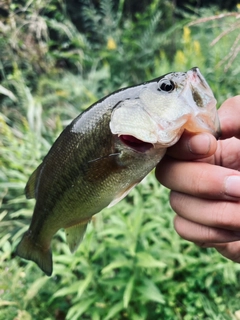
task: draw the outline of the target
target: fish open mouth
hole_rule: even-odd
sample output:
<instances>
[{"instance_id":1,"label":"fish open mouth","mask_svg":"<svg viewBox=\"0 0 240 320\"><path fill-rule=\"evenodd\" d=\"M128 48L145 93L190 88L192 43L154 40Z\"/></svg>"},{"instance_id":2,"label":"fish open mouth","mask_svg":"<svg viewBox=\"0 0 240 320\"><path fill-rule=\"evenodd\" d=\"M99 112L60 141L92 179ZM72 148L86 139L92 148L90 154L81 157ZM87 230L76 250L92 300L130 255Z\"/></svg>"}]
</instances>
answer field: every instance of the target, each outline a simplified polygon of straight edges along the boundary
<instances>
[{"instance_id":1,"label":"fish open mouth","mask_svg":"<svg viewBox=\"0 0 240 320\"><path fill-rule=\"evenodd\" d=\"M120 135L119 137L122 142L129 147L134 150L138 152L139 152L143 153L147 151L153 147L153 144L140 140L133 136L129 135Z\"/></svg>"}]
</instances>

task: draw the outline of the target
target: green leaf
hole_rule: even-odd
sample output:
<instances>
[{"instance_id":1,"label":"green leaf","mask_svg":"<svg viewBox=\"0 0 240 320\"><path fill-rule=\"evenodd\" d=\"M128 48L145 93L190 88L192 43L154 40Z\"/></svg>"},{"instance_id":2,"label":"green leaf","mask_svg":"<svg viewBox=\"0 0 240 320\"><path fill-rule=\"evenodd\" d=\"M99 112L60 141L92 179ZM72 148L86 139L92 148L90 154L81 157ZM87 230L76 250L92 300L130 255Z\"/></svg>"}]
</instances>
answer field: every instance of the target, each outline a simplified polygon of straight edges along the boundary
<instances>
[{"instance_id":1,"label":"green leaf","mask_svg":"<svg viewBox=\"0 0 240 320\"><path fill-rule=\"evenodd\" d=\"M144 296L144 300L148 301L154 301L163 304L165 304L165 300L164 297L159 290L152 280L148 279L144 279L143 284L144 285L138 288L143 298Z\"/></svg>"},{"instance_id":2,"label":"green leaf","mask_svg":"<svg viewBox=\"0 0 240 320\"><path fill-rule=\"evenodd\" d=\"M66 319L69 320L77 320L81 319L79 318L90 306L90 305L94 303L95 299L96 298L93 298L89 299L83 300L76 304L74 304L74 306L70 308L67 314Z\"/></svg>"},{"instance_id":3,"label":"green leaf","mask_svg":"<svg viewBox=\"0 0 240 320\"><path fill-rule=\"evenodd\" d=\"M113 270L113 269L125 267L129 268L131 266L132 262L124 258L121 260L117 260L112 262L104 268L102 269L101 273L104 274L105 274Z\"/></svg>"},{"instance_id":4,"label":"green leaf","mask_svg":"<svg viewBox=\"0 0 240 320\"><path fill-rule=\"evenodd\" d=\"M0 221L2 221L7 214L8 212L9 211L5 210L1 213L0 214Z\"/></svg>"},{"instance_id":5,"label":"green leaf","mask_svg":"<svg viewBox=\"0 0 240 320\"><path fill-rule=\"evenodd\" d=\"M25 300L28 301L32 299L38 294L40 290L45 284L49 279L47 276L45 276L36 280L30 287L27 292L25 296Z\"/></svg>"},{"instance_id":6,"label":"green leaf","mask_svg":"<svg viewBox=\"0 0 240 320\"><path fill-rule=\"evenodd\" d=\"M9 90L4 87L1 85L0 86L0 94L2 94L9 97L10 99L16 102L17 100L16 96Z\"/></svg>"},{"instance_id":7,"label":"green leaf","mask_svg":"<svg viewBox=\"0 0 240 320\"><path fill-rule=\"evenodd\" d=\"M0 248L2 248L7 240L11 237L11 235L9 232L7 235L6 233L3 237L3 238L0 239Z\"/></svg>"},{"instance_id":8,"label":"green leaf","mask_svg":"<svg viewBox=\"0 0 240 320\"><path fill-rule=\"evenodd\" d=\"M133 287L135 280L135 276L132 276L128 282L123 295L123 304L124 308L127 308L132 295Z\"/></svg>"},{"instance_id":9,"label":"green leaf","mask_svg":"<svg viewBox=\"0 0 240 320\"><path fill-rule=\"evenodd\" d=\"M78 292L79 287L83 281L77 281L72 284L73 285L69 285L66 287L64 287L60 289L54 293L53 298L61 297L64 296L68 295L75 294Z\"/></svg>"},{"instance_id":10,"label":"green leaf","mask_svg":"<svg viewBox=\"0 0 240 320\"><path fill-rule=\"evenodd\" d=\"M105 316L104 320L114 319L112 318L123 309L123 303L122 301L120 302L115 304L110 308L108 313L106 317Z\"/></svg>"},{"instance_id":11,"label":"green leaf","mask_svg":"<svg viewBox=\"0 0 240 320\"><path fill-rule=\"evenodd\" d=\"M83 293L87 288L91 282L93 278L93 273L91 272L89 272L86 278L82 283L80 287L79 285L78 293L77 295L79 299L81 297Z\"/></svg>"},{"instance_id":12,"label":"green leaf","mask_svg":"<svg viewBox=\"0 0 240 320\"><path fill-rule=\"evenodd\" d=\"M11 301L1 300L0 303L0 307L10 306L13 305L17 305L17 302Z\"/></svg>"},{"instance_id":13,"label":"green leaf","mask_svg":"<svg viewBox=\"0 0 240 320\"><path fill-rule=\"evenodd\" d=\"M80 298L91 282L93 277L93 273L89 271L85 279L76 281L71 285L63 288L57 291L53 296L53 298L55 298L73 294L77 294L77 297Z\"/></svg>"},{"instance_id":14,"label":"green leaf","mask_svg":"<svg viewBox=\"0 0 240 320\"><path fill-rule=\"evenodd\" d=\"M137 261L136 265L139 267L152 268L162 268L166 267L166 264L158 260L157 260L151 255L146 252L140 252L136 254Z\"/></svg>"}]
</instances>

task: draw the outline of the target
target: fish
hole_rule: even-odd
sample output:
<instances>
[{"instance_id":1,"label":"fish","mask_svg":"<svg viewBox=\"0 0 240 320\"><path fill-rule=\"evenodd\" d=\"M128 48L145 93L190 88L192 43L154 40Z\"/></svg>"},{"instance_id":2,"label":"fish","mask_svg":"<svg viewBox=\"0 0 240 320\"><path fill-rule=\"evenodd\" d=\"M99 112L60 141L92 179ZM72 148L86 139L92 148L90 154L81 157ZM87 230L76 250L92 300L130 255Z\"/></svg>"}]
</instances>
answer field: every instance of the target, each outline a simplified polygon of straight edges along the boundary
<instances>
[{"instance_id":1,"label":"fish","mask_svg":"<svg viewBox=\"0 0 240 320\"><path fill-rule=\"evenodd\" d=\"M172 72L147 82L119 90L103 98L78 115L60 134L41 163L31 175L25 187L25 194L28 199L32 198L36 200L33 214L29 229L23 236L16 250L17 255L25 259L34 261L46 275L51 276L53 271L51 244L52 239L58 230L64 228L66 235L66 240L72 253L76 251L82 241L88 225L94 215L106 207L112 207L125 197L149 172L153 170L163 157L167 149L178 141L184 130L195 133L208 132L217 137L220 133L220 128L216 105L216 100L210 87L198 68L195 67L185 72Z\"/></svg>"}]
</instances>

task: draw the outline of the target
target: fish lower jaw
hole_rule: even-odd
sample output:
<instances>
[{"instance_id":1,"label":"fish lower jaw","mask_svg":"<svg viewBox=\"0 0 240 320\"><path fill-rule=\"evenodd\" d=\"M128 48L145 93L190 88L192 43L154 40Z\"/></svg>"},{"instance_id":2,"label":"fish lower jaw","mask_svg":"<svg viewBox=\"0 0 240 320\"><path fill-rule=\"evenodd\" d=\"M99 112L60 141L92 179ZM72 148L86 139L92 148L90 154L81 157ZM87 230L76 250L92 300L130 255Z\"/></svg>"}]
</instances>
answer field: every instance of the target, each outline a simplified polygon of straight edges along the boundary
<instances>
[{"instance_id":1,"label":"fish lower jaw","mask_svg":"<svg viewBox=\"0 0 240 320\"><path fill-rule=\"evenodd\" d=\"M119 138L123 144L129 147L135 151L142 153L144 153L153 148L153 144L151 143L145 142L136 138L136 137L129 135L120 135Z\"/></svg>"}]
</instances>

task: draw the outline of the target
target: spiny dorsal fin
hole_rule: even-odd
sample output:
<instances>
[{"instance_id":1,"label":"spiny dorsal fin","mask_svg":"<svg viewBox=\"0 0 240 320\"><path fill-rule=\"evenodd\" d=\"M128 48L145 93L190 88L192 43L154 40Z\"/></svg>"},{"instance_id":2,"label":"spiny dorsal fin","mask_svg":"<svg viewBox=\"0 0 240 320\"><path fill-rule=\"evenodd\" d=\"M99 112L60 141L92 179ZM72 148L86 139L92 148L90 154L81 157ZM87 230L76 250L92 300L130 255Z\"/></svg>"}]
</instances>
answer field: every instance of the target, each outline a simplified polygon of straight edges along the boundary
<instances>
[{"instance_id":1,"label":"spiny dorsal fin","mask_svg":"<svg viewBox=\"0 0 240 320\"><path fill-rule=\"evenodd\" d=\"M75 252L82 241L87 227L88 223L90 220L86 220L88 221L84 221L79 224L75 225L65 229L66 237L67 242L69 246L71 252L73 253Z\"/></svg>"},{"instance_id":2,"label":"spiny dorsal fin","mask_svg":"<svg viewBox=\"0 0 240 320\"><path fill-rule=\"evenodd\" d=\"M42 164L40 164L30 176L25 188L25 194L27 199L30 199L35 198L36 184L37 181L41 172L42 166Z\"/></svg>"}]
</instances>

